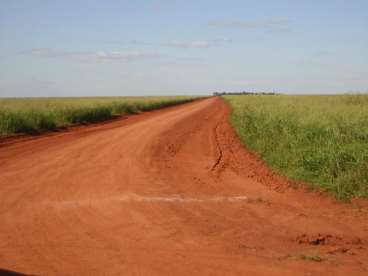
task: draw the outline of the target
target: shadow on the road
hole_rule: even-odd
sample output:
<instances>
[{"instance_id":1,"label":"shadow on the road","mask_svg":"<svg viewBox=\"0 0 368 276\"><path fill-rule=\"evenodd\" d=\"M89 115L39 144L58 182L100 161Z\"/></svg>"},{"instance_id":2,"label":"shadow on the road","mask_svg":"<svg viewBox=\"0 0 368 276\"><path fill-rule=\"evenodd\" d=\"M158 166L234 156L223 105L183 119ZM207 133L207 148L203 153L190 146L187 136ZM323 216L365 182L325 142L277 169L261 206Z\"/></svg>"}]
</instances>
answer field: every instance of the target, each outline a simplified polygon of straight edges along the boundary
<instances>
[{"instance_id":1,"label":"shadow on the road","mask_svg":"<svg viewBox=\"0 0 368 276\"><path fill-rule=\"evenodd\" d=\"M22 273L9 270L5 269L1 269L0 267L0 276L31 276L30 274L26 274Z\"/></svg>"}]
</instances>

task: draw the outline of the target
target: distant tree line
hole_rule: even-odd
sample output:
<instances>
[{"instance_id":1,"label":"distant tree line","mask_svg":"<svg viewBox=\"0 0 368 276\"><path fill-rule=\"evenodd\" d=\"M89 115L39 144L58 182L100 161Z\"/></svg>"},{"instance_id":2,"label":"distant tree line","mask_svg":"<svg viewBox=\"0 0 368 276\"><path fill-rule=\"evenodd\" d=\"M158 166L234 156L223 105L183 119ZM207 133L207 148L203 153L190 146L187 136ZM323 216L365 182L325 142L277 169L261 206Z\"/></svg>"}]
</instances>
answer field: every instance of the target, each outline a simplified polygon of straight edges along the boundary
<instances>
[{"instance_id":1,"label":"distant tree line","mask_svg":"<svg viewBox=\"0 0 368 276\"><path fill-rule=\"evenodd\" d=\"M213 95L215 96L232 95L279 95L279 93L271 92L248 92L244 91L242 92L214 92Z\"/></svg>"}]
</instances>

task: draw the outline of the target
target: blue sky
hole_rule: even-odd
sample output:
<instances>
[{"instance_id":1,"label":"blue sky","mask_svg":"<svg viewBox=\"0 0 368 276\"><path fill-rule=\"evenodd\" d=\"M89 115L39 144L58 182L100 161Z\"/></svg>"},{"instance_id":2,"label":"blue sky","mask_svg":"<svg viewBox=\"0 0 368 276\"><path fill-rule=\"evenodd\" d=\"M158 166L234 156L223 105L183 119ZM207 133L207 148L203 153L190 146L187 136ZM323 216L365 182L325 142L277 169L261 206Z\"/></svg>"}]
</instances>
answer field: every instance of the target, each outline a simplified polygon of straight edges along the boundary
<instances>
[{"instance_id":1,"label":"blue sky","mask_svg":"<svg viewBox=\"0 0 368 276\"><path fill-rule=\"evenodd\" d=\"M297 0L219 1L213 0L179 1L173 0L93 1L0 0L0 97L31 96L87 96L204 94L216 91L273 91L289 93L336 93L368 91L368 0Z\"/></svg>"}]
</instances>

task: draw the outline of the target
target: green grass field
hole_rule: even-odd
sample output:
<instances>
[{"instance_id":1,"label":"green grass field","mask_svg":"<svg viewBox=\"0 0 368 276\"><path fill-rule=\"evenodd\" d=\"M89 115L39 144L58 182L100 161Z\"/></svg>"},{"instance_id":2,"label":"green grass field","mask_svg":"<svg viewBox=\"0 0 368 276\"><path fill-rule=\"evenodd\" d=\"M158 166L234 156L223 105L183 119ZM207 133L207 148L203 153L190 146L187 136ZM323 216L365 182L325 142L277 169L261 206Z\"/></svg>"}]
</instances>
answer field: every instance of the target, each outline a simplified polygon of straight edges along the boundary
<instances>
[{"instance_id":1,"label":"green grass field","mask_svg":"<svg viewBox=\"0 0 368 276\"><path fill-rule=\"evenodd\" d=\"M248 148L258 153L271 167L295 180L304 180L310 183L312 188L322 188L342 200L347 200L353 197L368 197L368 95L314 96L291 96L282 95L278 96L224 96L233 109L231 120L232 124L241 138Z\"/></svg>"},{"instance_id":2,"label":"green grass field","mask_svg":"<svg viewBox=\"0 0 368 276\"><path fill-rule=\"evenodd\" d=\"M76 124L81 124L106 120L119 115L136 113L174 105L181 103L192 101L196 97L178 96L173 97L107 97L85 98L36 98L0 99L0 137L4 137L20 133L37 133L51 130Z\"/></svg>"}]
</instances>

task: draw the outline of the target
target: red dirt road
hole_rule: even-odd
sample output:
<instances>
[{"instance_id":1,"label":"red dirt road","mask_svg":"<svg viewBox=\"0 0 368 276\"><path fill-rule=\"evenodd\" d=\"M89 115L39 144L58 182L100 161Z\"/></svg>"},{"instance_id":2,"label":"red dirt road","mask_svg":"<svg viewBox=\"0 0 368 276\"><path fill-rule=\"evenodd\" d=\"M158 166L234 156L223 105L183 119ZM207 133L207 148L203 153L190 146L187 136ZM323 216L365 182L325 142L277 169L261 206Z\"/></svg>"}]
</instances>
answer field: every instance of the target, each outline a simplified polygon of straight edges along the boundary
<instances>
[{"instance_id":1,"label":"red dirt road","mask_svg":"<svg viewBox=\"0 0 368 276\"><path fill-rule=\"evenodd\" d=\"M293 189L287 180L274 174L241 145L228 123L228 108L220 98L211 98L192 103L130 117L109 123L85 127L26 141L16 141L0 145L0 268L39 275L368 275L368 207L338 203L322 195Z\"/></svg>"}]
</instances>

